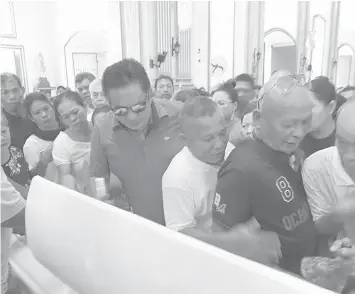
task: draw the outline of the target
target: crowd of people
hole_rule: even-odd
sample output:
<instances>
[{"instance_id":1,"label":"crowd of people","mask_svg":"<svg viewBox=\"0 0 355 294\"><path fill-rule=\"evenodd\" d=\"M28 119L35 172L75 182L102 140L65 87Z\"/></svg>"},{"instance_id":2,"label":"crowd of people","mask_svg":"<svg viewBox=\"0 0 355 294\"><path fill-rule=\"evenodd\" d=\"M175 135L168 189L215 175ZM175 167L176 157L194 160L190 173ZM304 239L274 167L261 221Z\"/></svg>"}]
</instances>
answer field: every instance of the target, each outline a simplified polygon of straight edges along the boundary
<instances>
[{"instance_id":1,"label":"crowd of people","mask_svg":"<svg viewBox=\"0 0 355 294\"><path fill-rule=\"evenodd\" d=\"M80 73L75 77L76 92L61 86L54 98L37 91L27 94L18 77L12 73L1 73L1 151L2 293L15 293L7 289L8 267L11 233L25 234L25 201L32 178L37 175L98 200L131 212L180 233L188 235L233 253L307 279L303 266L305 258L323 257L327 260L340 260L339 267L343 269L355 255L351 242L355 242L355 144L355 100L337 92L330 80L322 76L306 82L303 76L283 70L276 71L262 87L255 85L251 75L242 74L218 86L210 93L201 88L175 90L173 78L163 75L158 77L152 86L143 65L132 59L124 59L106 68L100 80L90 73ZM98 196L95 183L98 178L106 180L107 196ZM351 272L347 270L341 289L352 290ZM334 286L323 281L320 285L334 290ZM339 246L334 250L334 241Z\"/></svg>"}]
</instances>

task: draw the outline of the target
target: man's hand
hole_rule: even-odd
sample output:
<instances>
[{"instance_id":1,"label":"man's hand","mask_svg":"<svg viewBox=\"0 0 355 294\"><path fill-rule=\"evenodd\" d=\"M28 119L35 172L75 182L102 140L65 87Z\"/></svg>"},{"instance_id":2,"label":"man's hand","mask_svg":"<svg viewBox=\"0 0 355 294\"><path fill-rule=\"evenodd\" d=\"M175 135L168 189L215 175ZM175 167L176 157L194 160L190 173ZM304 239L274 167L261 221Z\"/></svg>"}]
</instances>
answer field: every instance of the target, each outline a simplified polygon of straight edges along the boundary
<instances>
[{"instance_id":1,"label":"man's hand","mask_svg":"<svg viewBox=\"0 0 355 294\"><path fill-rule=\"evenodd\" d=\"M273 232L261 230L259 225L255 219L253 219L243 224L237 226L230 231L228 233L231 243L231 252L252 260L268 265L273 265L277 264L279 260L282 256L281 249L281 245L277 234Z\"/></svg>"}]
</instances>

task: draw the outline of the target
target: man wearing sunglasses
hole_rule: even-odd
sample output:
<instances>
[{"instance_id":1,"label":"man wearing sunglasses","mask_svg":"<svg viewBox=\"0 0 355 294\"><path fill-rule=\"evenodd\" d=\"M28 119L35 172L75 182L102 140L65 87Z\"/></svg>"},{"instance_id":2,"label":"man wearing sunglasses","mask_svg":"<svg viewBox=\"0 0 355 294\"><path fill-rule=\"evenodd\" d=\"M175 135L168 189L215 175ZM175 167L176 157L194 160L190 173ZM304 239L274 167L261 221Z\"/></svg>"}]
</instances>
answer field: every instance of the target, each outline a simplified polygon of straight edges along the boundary
<instances>
[{"instance_id":1,"label":"man wearing sunglasses","mask_svg":"<svg viewBox=\"0 0 355 294\"><path fill-rule=\"evenodd\" d=\"M125 59L108 67L103 74L102 84L104 93L109 102L112 111L104 116L95 127L92 137L91 156L91 173L92 177L106 178L108 182L110 172L117 176L122 183L122 187L134 213L158 223L165 225L162 198L162 177L171 160L182 148L182 143L179 137L179 125L177 121L177 115L183 104L179 102L162 99L153 99L153 94L148 76L143 66L138 62L132 59Z\"/></svg>"},{"instance_id":2,"label":"man wearing sunglasses","mask_svg":"<svg viewBox=\"0 0 355 294\"><path fill-rule=\"evenodd\" d=\"M312 103L309 97L308 89L301 85L296 76L285 76L273 78L264 85L263 96L259 102L259 109L254 112L254 120L257 128L253 131L253 138L247 139L238 144L220 170L215 199L213 205L213 231L229 231L239 224L247 222L254 217L259 223L262 229L277 233L281 243L282 257L279 262L279 266L286 271L300 274L301 259L305 256L314 255L316 247L316 233L310 213L301 179L300 166L297 150L300 143L310 128L312 116Z\"/></svg>"}]
</instances>

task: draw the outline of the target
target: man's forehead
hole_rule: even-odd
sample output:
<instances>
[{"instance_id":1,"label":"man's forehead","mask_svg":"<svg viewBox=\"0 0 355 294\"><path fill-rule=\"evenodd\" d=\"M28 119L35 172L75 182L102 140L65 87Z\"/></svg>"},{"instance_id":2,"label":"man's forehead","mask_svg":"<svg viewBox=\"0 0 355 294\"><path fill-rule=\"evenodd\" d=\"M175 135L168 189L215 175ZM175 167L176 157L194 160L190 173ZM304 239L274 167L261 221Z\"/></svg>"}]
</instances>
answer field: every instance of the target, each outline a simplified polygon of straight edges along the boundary
<instances>
[{"instance_id":1,"label":"man's forehead","mask_svg":"<svg viewBox=\"0 0 355 294\"><path fill-rule=\"evenodd\" d=\"M172 84L172 82L168 79L162 79L158 81L158 85L164 84L164 85L168 84Z\"/></svg>"},{"instance_id":2,"label":"man's forehead","mask_svg":"<svg viewBox=\"0 0 355 294\"><path fill-rule=\"evenodd\" d=\"M20 88L20 86L17 81L13 78L9 78L5 80L4 83L2 83L1 87L7 89Z\"/></svg>"},{"instance_id":3,"label":"man's forehead","mask_svg":"<svg viewBox=\"0 0 355 294\"><path fill-rule=\"evenodd\" d=\"M78 86L76 87L82 87L90 84L91 83L89 79L85 79L83 80L79 83L75 84Z\"/></svg>"},{"instance_id":4,"label":"man's forehead","mask_svg":"<svg viewBox=\"0 0 355 294\"><path fill-rule=\"evenodd\" d=\"M92 81L90 84L89 88L90 92L101 92L102 90L102 83L100 79L95 79L97 80Z\"/></svg>"}]
</instances>

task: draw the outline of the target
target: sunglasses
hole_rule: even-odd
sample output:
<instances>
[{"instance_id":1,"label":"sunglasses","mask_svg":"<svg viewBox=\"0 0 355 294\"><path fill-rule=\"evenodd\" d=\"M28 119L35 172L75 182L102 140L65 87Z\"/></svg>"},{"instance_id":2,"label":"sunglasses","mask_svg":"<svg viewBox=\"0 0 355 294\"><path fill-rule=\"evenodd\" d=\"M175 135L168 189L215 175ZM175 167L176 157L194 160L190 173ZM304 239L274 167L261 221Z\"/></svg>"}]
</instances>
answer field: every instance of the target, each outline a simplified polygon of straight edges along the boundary
<instances>
[{"instance_id":1,"label":"sunglasses","mask_svg":"<svg viewBox=\"0 0 355 294\"><path fill-rule=\"evenodd\" d=\"M260 109L261 105L262 102L264 98L269 92L275 88L277 89L280 94L285 95L286 95L292 92L297 86L299 87L306 86L310 90L312 86L311 82L307 83L305 81L305 76L303 75L287 75L289 76L284 76L279 78L276 82L268 91L264 92L262 96L258 99L257 104L257 108Z\"/></svg>"},{"instance_id":2,"label":"sunglasses","mask_svg":"<svg viewBox=\"0 0 355 294\"><path fill-rule=\"evenodd\" d=\"M141 102L131 106L127 107L119 106L120 107L111 108L112 112L117 116L121 116L120 117L127 115L128 111L130 110L135 113L139 113L145 110L147 106L149 99L148 93L146 93L145 96L145 100Z\"/></svg>"}]
</instances>

